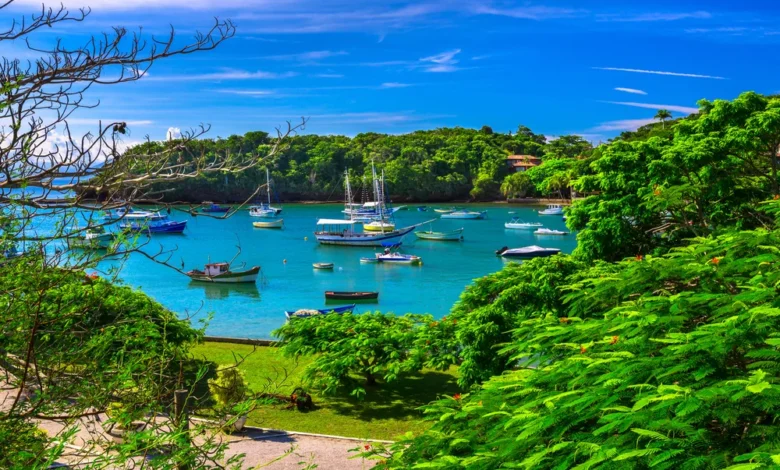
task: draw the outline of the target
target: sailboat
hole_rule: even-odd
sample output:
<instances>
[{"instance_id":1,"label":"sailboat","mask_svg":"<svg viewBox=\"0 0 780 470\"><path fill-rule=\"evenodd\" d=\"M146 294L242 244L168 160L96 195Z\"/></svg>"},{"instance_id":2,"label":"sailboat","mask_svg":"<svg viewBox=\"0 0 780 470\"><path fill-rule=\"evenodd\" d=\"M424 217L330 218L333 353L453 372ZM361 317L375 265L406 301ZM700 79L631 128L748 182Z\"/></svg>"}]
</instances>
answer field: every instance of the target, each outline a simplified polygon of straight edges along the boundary
<instances>
[{"instance_id":1,"label":"sailboat","mask_svg":"<svg viewBox=\"0 0 780 470\"><path fill-rule=\"evenodd\" d=\"M364 223L363 227L364 231L371 232L390 232L395 230L395 223L392 219L392 212L386 212L387 208L386 202L385 177L383 169L381 179L377 179L375 167L372 162L372 169L374 193L376 205L378 212L377 217L372 221L368 223Z\"/></svg>"},{"instance_id":2,"label":"sailboat","mask_svg":"<svg viewBox=\"0 0 780 470\"><path fill-rule=\"evenodd\" d=\"M266 167L267 187L268 198L267 203L262 203L259 205L254 205L249 208L250 216L265 218L274 218L281 214L282 209L271 206L271 188L270 171Z\"/></svg>"}]
</instances>

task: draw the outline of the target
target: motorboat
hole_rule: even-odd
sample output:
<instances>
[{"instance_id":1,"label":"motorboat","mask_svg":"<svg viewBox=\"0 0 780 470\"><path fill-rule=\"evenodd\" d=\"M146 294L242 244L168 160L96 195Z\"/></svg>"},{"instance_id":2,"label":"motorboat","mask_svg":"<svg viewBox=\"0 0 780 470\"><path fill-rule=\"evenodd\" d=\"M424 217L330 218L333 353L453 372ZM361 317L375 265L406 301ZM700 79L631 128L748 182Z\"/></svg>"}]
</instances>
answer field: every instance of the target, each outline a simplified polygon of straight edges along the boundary
<instances>
[{"instance_id":1,"label":"motorboat","mask_svg":"<svg viewBox=\"0 0 780 470\"><path fill-rule=\"evenodd\" d=\"M252 223L253 227L258 228L283 229L284 223L284 219L279 219L272 221L256 221Z\"/></svg>"},{"instance_id":2,"label":"motorboat","mask_svg":"<svg viewBox=\"0 0 780 470\"><path fill-rule=\"evenodd\" d=\"M505 258L515 258L526 259L551 256L560 253L560 249L554 248L546 248L534 245L524 247L511 249L504 247L496 251L496 255Z\"/></svg>"},{"instance_id":3,"label":"motorboat","mask_svg":"<svg viewBox=\"0 0 780 470\"><path fill-rule=\"evenodd\" d=\"M545 228L540 228L533 233L536 235L554 235L558 236L563 235L567 235L570 233L566 231L565 231L549 229Z\"/></svg>"},{"instance_id":4,"label":"motorboat","mask_svg":"<svg viewBox=\"0 0 780 470\"><path fill-rule=\"evenodd\" d=\"M504 225L506 229L525 230L535 230L540 228L544 225L542 223L534 222L525 222L520 219L514 216L510 221L505 223Z\"/></svg>"},{"instance_id":5,"label":"motorboat","mask_svg":"<svg viewBox=\"0 0 780 470\"><path fill-rule=\"evenodd\" d=\"M375 220L368 223L363 223L363 230L373 232L392 232L395 228L395 224L386 220Z\"/></svg>"},{"instance_id":6,"label":"motorboat","mask_svg":"<svg viewBox=\"0 0 780 470\"><path fill-rule=\"evenodd\" d=\"M422 264L422 258L418 256L403 254L398 251L402 243L383 243L382 245L386 249L381 253L376 253L374 257L377 263L399 264L410 265ZM366 262L372 262L370 261L364 261L365 257L360 260ZM371 260L371 257L366 259Z\"/></svg>"},{"instance_id":7,"label":"motorboat","mask_svg":"<svg viewBox=\"0 0 780 470\"><path fill-rule=\"evenodd\" d=\"M448 214L456 211L459 208L451 207L449 208L435 208L434 211L438 213L444 214Z\"/></svg>"},{"instance_id":8,"label":"motorboat","mask_svg":"<svg viewBox=\"0 0 780 470\"><path fill-rule=\"evenodd\" d=\"M337 314L352 313L356 306L356 304L342 306L322 309L301 309L294 311L285 311L285 315L288 320L292 318L308 318L313 316L329 314Z\"/></svg>"},{"instance_id":9,"label":"motorboat","mask_svg":"<svg viewBox=\"0 0 780 470\"><path fill-rule=\"evenodd\" d=\"M428 231L418 231L414 232L415 236L421 239L427 240L448 241L459 241L464 239L462 234L464 229L461 228L456 230L444 232Z\"/></svg>"},{"instance_id":10,"label":"motorboat","mask_svg":"<svg viewBox=\"0 0 780 470\"><path fill-rule=\"evenodd\" d=\"M558 204L549 204L551 205L547 205L546 209L537 212L541 215L563 215L564 213L563 206L562 206Z\"/></svg>"},{"instance_id":11,"label":"motorboat","mask_svg":"<svg viewBox=\"0 0 780 470\"><path fill-rule=\"evenodd\" d=\"M204 213L225 213L229 211L231 207L224 206L208 201L202 203L203 207L199 210Z\"/></svg>"},{"instance_id":12,"label":"motorboat","mask_svg":"<svg viewBox=\"0 0 780 470\"><path fill-rule=\"evenodd\" d=\"M363 292L341 291L326 291L325 296L326 300L378 300L379 292Z\"/></svg>"},{"instance_id":13,"label":"motorboat","mask_svg":"<svg viewBox=\"0 0 780 470\"><path fill-rule=\"evenodd\" d=\"M452 212L446 213L441 215L441 219L485 219L487 215L487 211L471 211L460 210Z\"/></svg>"},{"instance_id":14,"label":"motorboat","mask_svg":"<svg viewBox=\"0 0 780 470\"><path fill-rule=\"evenodd\" d=\"M193 281L200 282L223 283L255 283L261 269L258 265L247 270L239 271L231 271L229 262L221 262L219 263L212 263L206 264L203 270L191 270L185 274Z\"/></svg>"},{"instance_id":15,"label":"motorboat","mask_svg":"<svg viewBox=\"0 0 780 470\"><path fill-rule=\"evenodd\" d=\"M148 223L138 222L134 222L119 225L121 229L128 232L138 232L152 234L178 234L182 233L186 227L187 221L153 221Z\"/></svg>"},{"instance_id":16,"label":"motorboat","mask_svg":"<svg viewBox=\"0 0 780 470\"><path fill-rule=\"evenodd\" d=\"M78 234L68 238L69 245L74 248L100 248L104 249L110 247L114 240L114 234L111 233L105 230L104 226L94 226L85 229L83 233L78 233Z\"/></svg>"}]
</instances>

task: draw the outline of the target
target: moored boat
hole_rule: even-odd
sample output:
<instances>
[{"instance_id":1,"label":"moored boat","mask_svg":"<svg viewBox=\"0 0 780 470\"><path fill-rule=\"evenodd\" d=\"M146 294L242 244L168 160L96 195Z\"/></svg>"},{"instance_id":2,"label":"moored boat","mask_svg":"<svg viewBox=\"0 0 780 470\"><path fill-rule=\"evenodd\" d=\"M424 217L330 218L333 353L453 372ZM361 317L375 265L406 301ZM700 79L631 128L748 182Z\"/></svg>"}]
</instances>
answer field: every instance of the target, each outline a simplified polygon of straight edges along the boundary
<instances>
[{"instance_id":1,"label":"moored boat","mask_svg":"<svg viewBox=\"0 0 780 470\"><path fill-rule=\"evenodd\" d=\"M403 254L398 251L402 243L383 243L385 250L381 253L375 253L374 260L378 263L413 265L420 264L422 263L422 258L418 256L414 255ZM361 261L366 262L371 262L371 258L361 258Z\"/></svg>"},{"instance_id":2,"label":"moored boat","mask_svg":"<svg viewBox=\"0 0 780 470\"><path fill-rule=\"evenodd\" d=\"M563 215L564 211L562 206L558 204L549 204L551 205L547 205L546 209L537 212L541 215Z\"/></svg>"},{"instance_id":3,"label":"moored boat","mask_svg":"<svg viewBox=\"0 0 780 470\"><path fill-rule=\"evenodd\" d=\"M106 231L103 226L95 226L87 229L84 232L68 238L69 245L74 248L100 248L104 249L110 247L114 240L114 235L111 233Z\"/></svg>"},{"instance_id":4,"label":"moored boat","mask_svg":"<svg viewBox=\"0 0 780 470\"><path fill-rule=\"evenodd\" d=\"M249 206L249 213L251 217L270 218L274 218L282 213L282 209L271 206L271 186L270 173L268 168L266 168L267 185L267 201L258 205Z\"/></svg>"},{"instance_id":5,"label":"moored boat","mask_svg":"<svg viewBox=\"0 0 780 470\"><path fill-rule=\"evenodd\" d=\"M313 263L313 267L314 269L327 270L331 270L335 267L333 263L327 263L319 262L317 263Z\"/></svg>"},{"instance_id":6,"label":"moored boat","mask_svg":"<svg viewBox=\"0 0 780 470\"><path fill-rule=\"evenodd\" d=\"M525 222L520 219L514 216L510 221L504 224L505 228L509 229L522 230L535 230L540 228L544 225L542 223L534 222Z\"/></svg>"},{"instance_id":7,"label":"moored boat","mask_svg":"<svg viewBox=\"0 0 780 470\"><path fill-rule=\"evenodd\" d=\"M111 220L113 221L121 219L128 220L144 220L155 221L164 220L168 218L167 214L162 214L158 211L148 211L136 210L131 207L124 208L119 208L112 211L107 211L103 217L104 220Z\"/></svg>"},{"instance_id":8,"label":"moored boat","mask_svg":"<svg viewBox=\"0 0 780 470\"><path fill-rule=\"evenodd\" d=\"M219 263L210 263L205 265L204 270L199 270L195 269L185 273L192 281L201 282L224 283L255 283L261 268L256 266L244 271L230 271L230 263L224 262Z\"/></svg>"},{"instance_id":9,"label":"moored boat","mask_svg":"<svg viewBox=\"0 0 780 470\"><path fill-rule=\"evenodd\" d=\"M434 211L438 213L444 214L448 214L454 212L458 210L458 208L452 207L448 208L435 208Z\"/></svg>"},{"instance_id":10,"label":"moored boat","mask_svg":"<svg viewBox=\"0 0 780 470\"><path fill-rule=\"evenodd\" d=\"M259 228L282 229L284 224L284 219L279 219L272 221L256 221L252 223L253 227Z\"/></svg>"},{"instance_id":11,"label":"moored boat","mask_svg":"<svg viewBox=\"0 0 780 470\"><path fill-rule=\"evenodd\" d=\"M363 292L341 291L326 291L325 296L326 300L378 300L379 292Z\"/></svg>"},{"instance_id":12,"label":"moored boat","mask_svg":"<svg viewBox=\"0 0 780 470\"><path fill-rule=\"evenodd\" d=\"M320 244L329 245L354 246L380 246L384 243L395 242L399 241L407 234L414 230L416 225L393 230L388 232L364 233L358 233L353 230L354 225L359 223L353 220L329 219L321 219L317 221L318 230L315 233L315 237Z\"/></svg>"},{"instance_id":13,"label":"moored boat","mask_svg":"<svg viewBox=\"0 0 780 470\"><path fill-rule=\"evenodd\" d=\"M545 228L540 228L533 233L536 235L556 235L560 236L569 234L569 232L565 231L549 229Z\"/></svg>"},{"instance_id":14,"label":"moored boat","mask_svg":"<svg viewBox=\"0 0 780 470\"><path fill-rule=\"evenodd\" d=\"M395 224L386 220L376 220L368 223L364 223L363 227L364 231L377 232L392 232L395 228Z\"/></svg>"},{"instance_id":15,"label":"moored boat","mask_svg":"<svg viewBox=\"0 0 780 470\"><path fill-rule=\"evenodd\" d=\"M428 209L428 207L426 206L418 206L417 209L420 212L426 212Z\"/></svg>"},{"instance_id":16,"label":"moored boat","mask_svg":"<svg viewBox=\"0 0 780 470\"><path fill-rule=\"evenodd\" d=\"M428 231L418 231L414 232L415 236L421 239L427 240L448 241L459 241L464 239L462 234L464 229L461 228L456 230L444 232Z\"/></svg>"},{"instance_id":17,"label":"moored boat","mask_svg":"<svg viewBox=\"0 0 780 470\"><path fill-rule=\"evenodd\" d=\"M306 318L318 315L330 314L332 313L336 314L351 313L356 308L356 304L342 306L322 309L301 309L294 311L285 311L285 315L288 320L292 318Z\"/></svg>"},{"instance_id":18,"label":"moored boat","mask_svg":"<svg viewBox=\"0 0 780 470\"><path fill-rule=\"evenodd\" d=\"M554 248L547 248L533 245L520 248L515 248L511 249L504 247L496 251L496 255L506 258L515 258L528 259L538 257L545 257L554 255L560 253L560 249Z\"/></svg>"},{"instance_id":19,"label":"moored boat","mask_svg":"<svg viewBox=\"0 0 780 470\"><path fill-rule=\"evenodd\" d=\"M182 233L186 227L187 221L153 221L148 223L140 222L136 222L119 225L121 229L128 232L138 232L152 234L178 234Z\"/></svg>"},{"instance_id":20,"label":"moored boat","mask_svg":"<svg viewBox=\"0 0 780 470\"><path fill-rule=\"evenodd\" d=\"M202 202L202 207L200 210L201 212L206 213L225 213L229 211L230 207L220 205L209 201Z\"/></svg>"},{"instance_id":21,"label":"moored boat","mask_svg":"<svg viewBox=\"0 0 780 470\"><path fill-rule=\"evenodd\" d=\"M487 211L471 211L460 210L452 212L443 214L441 216L442 219L484 219L487 215Z\"/></svg>"}]
</instances>

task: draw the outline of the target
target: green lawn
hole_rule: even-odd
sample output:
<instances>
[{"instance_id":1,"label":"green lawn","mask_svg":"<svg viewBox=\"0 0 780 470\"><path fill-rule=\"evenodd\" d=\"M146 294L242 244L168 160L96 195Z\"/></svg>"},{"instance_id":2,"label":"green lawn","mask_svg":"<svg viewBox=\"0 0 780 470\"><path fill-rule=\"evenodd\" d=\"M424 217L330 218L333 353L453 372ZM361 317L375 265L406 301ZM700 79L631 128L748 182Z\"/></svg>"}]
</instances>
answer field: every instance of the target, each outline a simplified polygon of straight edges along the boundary
<instances>
[{"instance_id":1,"label":"green lawn","mask_svg":"<svg viewBox=\"0 0 780 470\"><path fill-rule=\"evenodd\" d=\"M296 431L340 435L352 437L393 440L409 431L417 433L426 429L430 424L422 420L422 414L417 408L443 395L452 395L459 391L455 382L457 375L457 367L444 372L429 370L407 376L388 384L381 383L377 388L369 389L365 400L361 402L348 396L322 396L312 393L316 410L305 412L286 409L282 406L262 407L250 414L248 424L263 427ZM301 383L303 372L309 360L304 358L297 364L274 347L257 347L254 351L252 346L221 343L206 343L195 347L192 351L196 358L204 359L218 364L233 364L235 356L247 356L240 367L244 372L250 388L254 391L262 391L271 383L281 381L288 374L278 393L288 394Z\"/></svg>"}]
</instances>

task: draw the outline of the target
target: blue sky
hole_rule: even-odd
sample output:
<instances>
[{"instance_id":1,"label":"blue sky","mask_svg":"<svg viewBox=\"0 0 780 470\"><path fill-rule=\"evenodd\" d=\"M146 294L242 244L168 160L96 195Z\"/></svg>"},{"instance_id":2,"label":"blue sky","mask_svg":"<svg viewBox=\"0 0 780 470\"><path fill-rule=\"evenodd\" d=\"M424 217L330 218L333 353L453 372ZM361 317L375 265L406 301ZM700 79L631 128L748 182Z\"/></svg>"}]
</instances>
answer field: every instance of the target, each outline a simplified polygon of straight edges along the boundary
<instances>
[{"instance_id":1,"label":"blue sky","mask_svg":"<svg viewBox=\"0 0 780 470\"><path fill-rule=\"evenodd\" d=\"M60 36L66 41L84 41L89 34L107 31L111 26L144 27L144 35L164 34L172 24L181 43L192 37L195 30L208 28L214 16L234 20L238 34L216 50L160 62L138 83L94 89L93 98L101 98L100 108L79 113L73 123L78 129L92 127L96 119L129 121L132 133L129 139L164 138L169 127L188 128L205 122L212 125L211 137L261 130L269 131L288 120L309 117L306 133L355 135L367 131L397 133L447 126L479 127L485 124L502 133L523 124L548 136L578 133L595 142L646 123L660 106L679 116L694 111L698 99L730 99L746 89L766 93L780 93L780 66L776 59L780 41L780 7L770 2L682 1L670 2L580 1L560 2L463 1L379 2L291 0L64 0L69 8L90 5L93 11L85 23L67 25L37 34L32 41L43 46ZM0 13L0 21L40 9L40 0L20 0ZM1 55L25 57L21 43L0 48Z\"/></svg>"}]
</instances>

